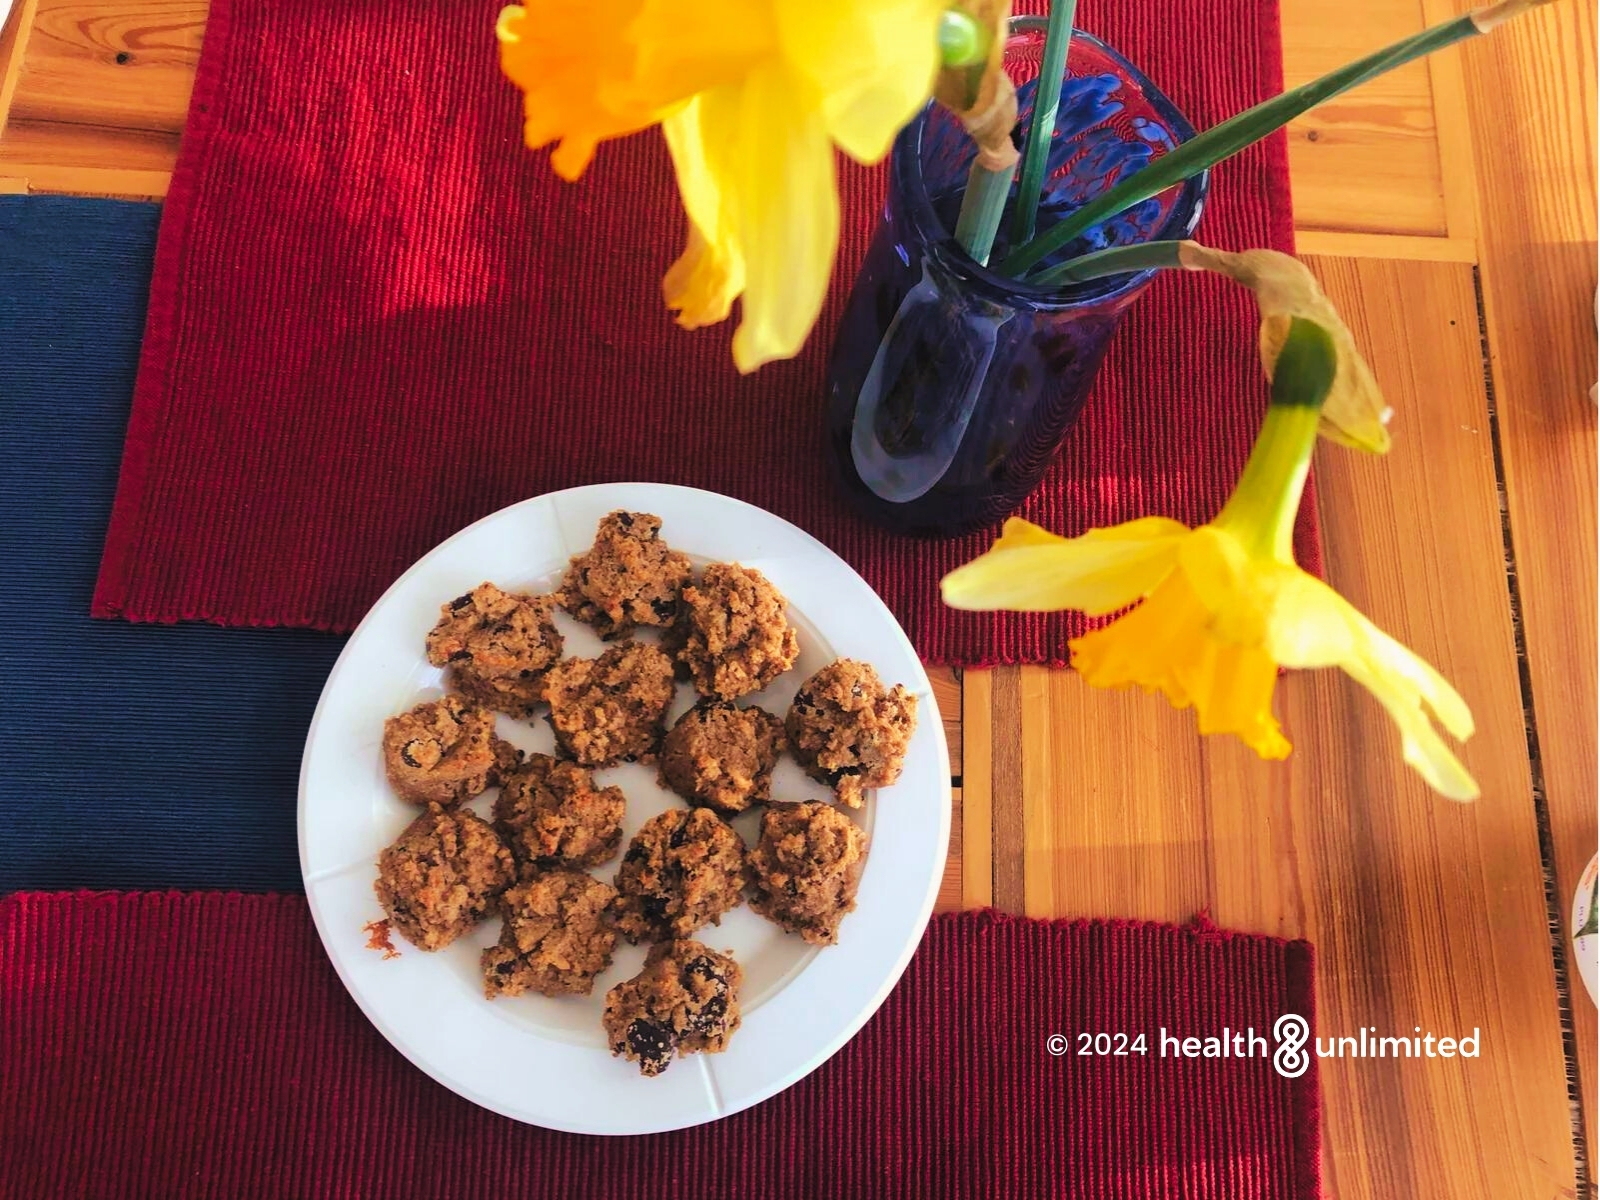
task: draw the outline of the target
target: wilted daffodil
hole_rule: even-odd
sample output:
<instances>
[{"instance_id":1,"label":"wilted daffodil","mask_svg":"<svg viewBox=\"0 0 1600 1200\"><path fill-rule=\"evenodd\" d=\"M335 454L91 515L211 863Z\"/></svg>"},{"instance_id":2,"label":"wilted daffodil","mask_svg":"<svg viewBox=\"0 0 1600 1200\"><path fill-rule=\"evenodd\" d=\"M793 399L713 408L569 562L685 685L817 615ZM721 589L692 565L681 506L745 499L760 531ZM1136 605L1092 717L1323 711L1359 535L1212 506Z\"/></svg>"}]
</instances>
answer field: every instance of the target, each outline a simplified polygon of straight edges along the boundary
<instances>
[{"instance_id":1,"label":"wilted daffodil","mask_svg":"<svg viewBox=\"0 0 1600 1200\"><path fill-rule=\"evenodd\" d=\"M1253 290L1262 316L1259 338L1260 353L1267 376L1271 378L1293 318L1314 322L1329 334L1337 355L1337 367L1332 386L1321 408L1321 434L1340 444L1374 453L1386 453L1391 443L1386 426L1393 412L1386 406L1371 371L1349 331L1307 267L1293 256L1261 248L1237 253L1216 250L1191 241L1178 243L1177 257L1183 268L1220 273Z\"/></svg>"},{"instance_id":2,"label":"wilted daffodil","mask_svg":"<svg viewBox=\"0 0 1600 1200\"><path fill-rule=\"evenodd\" d=\"M1123 617L1070 643L1073 665L1093 687L1138 686L1163 693L1175 706L1195 708L1201 733L1234 733L1264 758L1281 759L1290 749L1270 706L1279 667L1339 667L1378 698L1400 730L1404 757L1434 789L1455 800L1474 799L1479 788L1434 727L1434 719L1456 738L1470 737L1474 723L1465 702L1434 668L1378 628L1329 587L1297 568L1292 558L1292 531L1318 431L1319 410L1335 382L1340 361L1336 341L1320 323L1292 316L1274 362L1271 407L1234 494L1214 521L1193 530L1170 518L1147 518L1065 539L1013 518L991 551L943 579L943 598L955 608L1045 611L1073 608L1101 616L1135 604Z\"/></svg>"},{"instance_id":3,"label":"wilted daffodil","mask_svg":"<svg viewBox=\"0 0 1600 1200\"><path fill-rule=\"evenodd\" d=\"M838 240L839 214L833 159L835 146L864 164L882 159L897 132L930 96L939 62L939 28L946 0L607 0L596 3L543 0L503 10L497 28L505 74L527 92L525 138L534 148L559 140L552 164L566 178L578 177L599 141L661 122L689 220L688 246L664 279L665 299L689 329L724 320L735 298L742 300L741 324L733 340L734 361L743 372L798 352L821 310Z\"/></svg>"}]
</instances>

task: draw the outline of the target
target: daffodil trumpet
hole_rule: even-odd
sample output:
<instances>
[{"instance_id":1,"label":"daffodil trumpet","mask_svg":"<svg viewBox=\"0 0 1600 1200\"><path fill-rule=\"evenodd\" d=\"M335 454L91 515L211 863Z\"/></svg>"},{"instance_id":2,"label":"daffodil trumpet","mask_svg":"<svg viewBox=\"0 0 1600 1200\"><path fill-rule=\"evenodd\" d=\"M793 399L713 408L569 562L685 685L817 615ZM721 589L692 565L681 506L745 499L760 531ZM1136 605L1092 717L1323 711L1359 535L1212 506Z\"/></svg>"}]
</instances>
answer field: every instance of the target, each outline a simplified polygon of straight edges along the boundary
<instances>
[{"instance_id":1,"label":"daffodil trumpet","mask_svg":"<svg viewBox=\"0 0 1600 1200\"><path fill-rule=\"evenodd\" d=\"M1325 403L1334 391L1340 367L1338 346L1324 325L1291 316L1272 370L1272 402L1238 484L1216 519L1193 530L1169 518L1148 517L1067 539L1013 517L988 553L944 577L941 590L946 603L963 609L1033 611L1076 609L1095 616L1123 614L1069 644L1073 665L1090 686L1160 691L1178 708L1194 708L1201 734L1232 733L1265 759L1282 759L1291 748L1271 707L1279 668L1340 668L1377 698L1399 730L1403 757L1438 793L1459 801L1477 798L1478 786L1434 726L1461 740L1473 733L1472 715L1462 698L1432 666L1383 632L1327 585L1302 571L1292 560L1293 529Z\"/></svg>"}]
</instances>

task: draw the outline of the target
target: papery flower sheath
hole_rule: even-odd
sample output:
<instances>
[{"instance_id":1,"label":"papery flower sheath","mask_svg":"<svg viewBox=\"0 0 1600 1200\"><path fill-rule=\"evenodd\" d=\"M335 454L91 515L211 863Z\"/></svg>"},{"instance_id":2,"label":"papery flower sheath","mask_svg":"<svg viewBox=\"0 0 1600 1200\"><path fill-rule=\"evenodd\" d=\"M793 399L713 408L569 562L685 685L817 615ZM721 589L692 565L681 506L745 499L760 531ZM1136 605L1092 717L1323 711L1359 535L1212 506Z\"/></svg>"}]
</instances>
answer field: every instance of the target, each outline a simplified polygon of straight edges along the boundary
<instances>
[{"instance_id":1,"label":"papery flower sheath","mask_svg":"<svg viewBox=\"0 0 1600 1200\"><path fill-rule=\"evenodd\" d=\"M1295 257L1265 248L1234 252L1216 250L1193 242L1182 242L1178 248L1178 259L1185 268L1223 274L1254 291L1260 312L1259 349L1265 373L1271 378L1293 318L1314 322L1328 333L1336 350L1338 366L1331 390L1322 406L1320 427L1322 435L1342 445L1374 453L1386 453L1392 443L1386 426L1392 414L1350 332L1308 268Z\"/></svg>"},{"instance_id":2,"label":"papery flower sheath","mask_svg":"<svg viewBox=\"0 0 1600 1200\"><path fill-rule=\"evenodd\" d=\"M526 136L531 147L560 141L552 164L568 179L582 171L598 141L661 122L689 222L686 249L662 281L666 301L688 329L717 322L741 299L741 322L733 341L734 362L743 372L798 352L820 312L837 245L839 216L833 157L836 147L862 163L876 163L931 92L939 63L938 26L946 0L608 0L586 10L549 0L504 11L498 27L505 73L528 93Z\"/></svg>"},{"instance_id":3,"label":"papery flower sheath","mask_svg":"<svg viewBox=\"0 0 1600 1200\"><path fill-rule=\"evenodd\" d=\"M1009 520L992 550L943 579L942 596L953 608L1033 611L1076 609L1099 616L1134 606L1111 624L1070 642L1073 665L1093 687L1137 686L1164 694L1177 708L1194 707L1201 733L1234 733L1265 759L1283 758L1291 749L1271 709L1279 667L1339 667L1376 697L1399 728L1405 760L1437 791L1458 801L1476 798L1479 788L1434 727L1434 719L1457 739L1472 735L1473 719L1464 701L1433 667L1382 631L1330 587L1298 569L1292 558L1292 530L1318 429L1317 403L1294 402L1292 376L1315 376L1320 355L1322 382L1306 389L1320 400L1334 376L1336 346L1322 327L1296 317L1287 332L1274 377L1274 400L1237 488L1215 521L1195 529L1155 516L1065 539L1019 519Z\"/></svg>"}]
</instances>

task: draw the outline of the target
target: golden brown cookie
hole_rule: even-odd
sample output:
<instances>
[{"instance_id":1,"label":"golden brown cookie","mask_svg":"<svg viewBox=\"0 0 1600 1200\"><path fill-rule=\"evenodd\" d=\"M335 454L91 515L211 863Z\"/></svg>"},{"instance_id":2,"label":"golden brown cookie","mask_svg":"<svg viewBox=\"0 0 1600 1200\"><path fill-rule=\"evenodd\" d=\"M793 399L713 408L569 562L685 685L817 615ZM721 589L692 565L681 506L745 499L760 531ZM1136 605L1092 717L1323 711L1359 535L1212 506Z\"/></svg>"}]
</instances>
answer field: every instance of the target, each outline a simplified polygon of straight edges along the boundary
<instances>
[{"instance_id":1,"label":"golden brown cookie","mask_svg":"<svg viewBox=\"0 0 1600 1200\"><path fill-rule=\"evenodd\" d=\"M607 924L606 909L616 895L614 889L577 870L559 869L529 875L502 895L500 906L504 921L498 944L484 950L481 959L487 997L516 995L529 990L550 996L591 994L595 977L609 967L617 935Z\"/></svg>"},{"instance_id":2,"label":"golden brown cookie","mask_svg":"<svg viewBox=\"0 0 1600 1200\"><path fill-rule=\"evenodd\" d=\"M868 835L840 810L822 802L772 804L763 815L760 840L749 856L752 908L793 934L819 946L835 944L841 919L856 907L855 898L868 844Z\"/></svg>"},{"instance_id":3,"label":"golden brown cookie","mask_svg":"<svg viewBox=\"0 0 1600 1200\"><path fill-rule=\"evenodd\" d=\"M681 590L692 574L688 557L671 549L660 537L661 519L655 515L617 510L601 519L592 549L572 559L560 592L561 606L579 620L589 623L607 640L627 634L639 626L666 627L676 620Z\"/></svg>"},{"instance_id":4,"label":"golden brown cookie","mask_svg":"<svg viewBox=\"0 0 1600 1200\"><path fill-rule=\"evenodd\" d=\"M513 859L490 825L465 808L449 809L431 803L427 811L417 816L395 842L381 853L375 891L394 929L423 950L435 951L449 944L487 916L506 887L513 881Z\"/></svg>"},{"instance_id":5,"label":"golden brown cookie","mask_svg":"<svg viewBox=\"0 0 1600 1200\"><path fill-rule=\"evenodd\" d=\"M791 752L810 776L832 788L840 801L851 807L861 807L868 789L890 786L899 776L917 720L917 700L900 684L886 690L871 665L843 658L819 670L800 687L784 722Z\"/></svg>"},{"instance_id":6,"label":"golden brown cookie","mask_svg":"<svg viewBox=\"0 0 1600 1200\"><path fill-rule=\"evenodd\" d=\"M736 814L769 798L772 773L785 743L782 720L755 706L741 708L728 701L702 701L680 718L662 741L659 780L692 804L704 805L724 814Z\"/></svg>"},{"instance_id":7,"label":"golden brown cookie","mask_svg":"<svg viewBox=\"0 0 1600 1200\"><path fill-rule=\"evenodd\" d=\"M450 805L472 797L499 783L503 774L520 764L522 753L496 735L493 712L448 695L438 701L426 702L385 721L382 749L387 777L400 798L419 805L434 803Z\"/></svg>"},{"instance_id":8,"label":"golden brown cookie","mask_svg":"<svg viewBox=\"0 0 1600 1200\"><path fill-rule=\"evenodd\" d=\"M677 632L681 647L677 651L678 660L686 667L697 692L708 698L731 700L762 689L795 662L799 654L798 637L787 618L785 597L758 571L735 563L713 563L706 567L699 581L683 589L683 614Z\"/></svg>"},{"instance_id":9,"label":"golden brown cookie","mask_svg":"<svg viewBox=\"0 0 1600 1200\"><path fill-rule=\"evenodd\" d=\"M612 1054L638 1063L643 1076L656 1076L667 1068L675 1055L721 1052L741 1023L738 995L743 971L731 957L713 951L698 941L683 939L659 943L652 949L639 975L612 988L607 994L602 1022Z\"/></svg>"},{"instance_id":10,"label":"golden brown cookie","mask_svg":"<svg viewBox=\"0 0 1600 1200\"><path fill-rule=\"evenodd\" d=\"M625 802L622 791L614 786L597 787L588 769L541 754L531 754L521 767L507 776L493 806L495 825L522 868L540 870L562 865L580 868L593 867L613 857L620 844Z\"/></svg>"},{"instance_id":11,"label":"golden brown cookie","mask_svg":"<svg viewBox=\"0 0 1600 1200\"><path fill-rule=\"evenodd\" d=\"M544 680L543 697L550 705L549 720L562 753L587 767L607 766L622 761L652 761L664 731L664 719L675 694L672 661L658 648L647 643L629 641L610 648L596 659L567 659L551 669Z\"/></svg>"},{"instance_id":12,"label":"golden brown cookie","mask_svg":"<svg viewBox=\"0 0 1600 1200\"><path fill-rule=\"evenodd\" d=\"M746 877L744 844L738 833L707 808L669 810L647 821L630 843L615 882L619 894L614 906L617 928L632 942L687 936L707 923L718 924L722 915L741 903Z\"/></svg>"},{"instance_id":13,"label":"golden brown cookie","mask_svg":"<svg viewBox=\"0 0 1600 1200\"><path fill-rule=\"evenodd\" d=\"M469 699L490 708L525 718L541 703L540 690L545 672L560 659L563 641L551 618L555 599L508 593L487 582L442 606L440 619L426 637L426 654L432 665L448 668L450 685Z\"/></svg>"}]
</instances>

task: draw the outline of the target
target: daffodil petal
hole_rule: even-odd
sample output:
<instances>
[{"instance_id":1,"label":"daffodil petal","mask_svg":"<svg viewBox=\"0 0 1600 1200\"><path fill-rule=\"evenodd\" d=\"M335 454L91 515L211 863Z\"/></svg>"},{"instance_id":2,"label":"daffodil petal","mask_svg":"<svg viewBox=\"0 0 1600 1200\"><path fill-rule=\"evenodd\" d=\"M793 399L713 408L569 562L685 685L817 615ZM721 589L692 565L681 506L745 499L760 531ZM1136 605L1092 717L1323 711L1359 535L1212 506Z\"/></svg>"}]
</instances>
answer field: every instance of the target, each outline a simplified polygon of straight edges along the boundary
<instances>
[{"instance_id":1,"label":"daffodil petal","mask_svg":"<svg viewBox=\"0 0 1600 1200\"><path fill-rule=\"evenodd\" d=\"M938 25L947 0L777 0L775 7L780 40L789 62L819 96L826 130L847 154L864 163L876 163L886 154L896 134L929 98L939 64Z\"/></svg>"},{"instance_id":2,"label":"daffodil petal","mask_svg":"<svg viewBox=\"0 0 1600 1200\"><path fill-rule=\"evenodd\" d=\"M1478 787L1433 727L1434 718L1457 740L1472 736L1475 722L1463 698L1429 663L1381 630L1329 586L1300 573L1297 578L1283 581L1268 638L1269 651L1284 665L1309 668L1338 666L1377 698L1400 729L1405 759L1437 790L1452 799L1465 800L1477 797Z\"/></svg>"},{"instance_id":3,"label":"daffodil petal","mask_svg":"<svg viewBox=\"0 0 1600 1200\"><path fill-rule=\"evenodd\" d=\"M1415 769L1434 790L1452 800L1469 801L1479 798L1480 790L1475 780L1446 745L1419 703L1414 690L1400 682L1397 676L1371 667L1362 658L1343 665L1347 674L1379 700L1401 731L1404 760Z\"/></svg>"},{"instance_id":4,"label":"daffodil petal","mask_svg":"<svg viewBox=\"0 0 1600 1200\"><path fill-rule=\"evenodd\" d=\"M755 62L772 57L778 50L778 29L768 3L728 3L723 0L632 0L637 11L621 33L621 42L635 64L632 70L615 78L602 95L603 102L616 107L659 106L741 81Z\"/></svg>"},{"instance_id":5,"label":"daffodil petal","mask_svg":"<svg viewBox=\"0 0 1600 1200\"><path fill-rule=\"evenodd\" d=\"M1136 685L1150 691L1161 691L1176 708L1194 707L1201 734L1233 733L1265 759L1282 759L1291 748L1270 708L1278 667L1259 646L1225 641L1212 636L1213 613L1194 592L1182 572L1176 572L1142 604L1108 626L1071 642L1072 664L1091 687L1114 688Z\"/></svg>"},{"instance_id":6,"label":"daffodil petal","mask_svg":"<svg viewBox=\"0 0 1600 1200\"><path fill-rule=\"evenodd\" d=\"M835 182L833 149L818 113L795 103L791 81L781 65L756 67L739 86L720 89L703 97L702 123L707 144L720 148L712 163L719 176L728 220L745 267L740 324L733 341L734 364L746 374L771 360L792 357L802 347L822 308L838 242L839 208Z\"/></svg>"},{"instance_id":7,"label":"daffodil petal","mask_svg":"<svg viewBox=\"0 0 1600 1200\"><path fill-rule=\"evenodd\" d=\"M733 301L742 287L743 270L741 260L726 247L710 244L698 228L691 223L686 249L662 279L663 295L668 307L677 312L680 326L693 329L721 322L728 316Z\"/></svg>"},{"instance_id":8,"label":"daffodil petal","mask_svg":"<svg viewBox=\"0 0 1600 1200\"><path fill-rule=\"evenodd\" d=\"M633 57L611 45L616 31L634 18L641 0L552 0L533 11L521 6L509 6L500 13L496 26L502 72L524 92L524 142L533 150L558 141L551 165L564 178L575 181L585 169L600 141L638 131L658 121L662 111L658 104L609 105L601 99L629 70Z\"/></svg>"},{"instance_id":9,"label":"daffodil petal","mask_svg":"<svg viewBox=\"0 0 1600 1200\"><path fill-rule=\"evenodd\" d=\"M692 329L723 321L744 285L744 265L721 182L727 167L714 159L727 148L715 142L707 143L702 117L709 104L714 117L719 107L737 106L737 89L724 89L693 99L661 123L690 225L686 249L663 278L663 296L669 307L677 311L680 325Z\"/></svg>"},{"instance_id":10,"label":"daffodil petal","mask_svg":"<svg viewBox=\"0 0 1600 1200\"><path fill-rule=\"evenodd\" d=\"M1097 616L1123 608L1153 591L1172 570L1181 544L1191 533L1181 522L1152 516L1066 540L1019 519L1008 522L1001 538L989 552L946 576L941 583L942 598L952 607L977 610L1052 611L1071 608Z\"/></svg>"}]
</instances>

